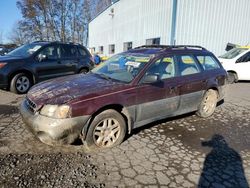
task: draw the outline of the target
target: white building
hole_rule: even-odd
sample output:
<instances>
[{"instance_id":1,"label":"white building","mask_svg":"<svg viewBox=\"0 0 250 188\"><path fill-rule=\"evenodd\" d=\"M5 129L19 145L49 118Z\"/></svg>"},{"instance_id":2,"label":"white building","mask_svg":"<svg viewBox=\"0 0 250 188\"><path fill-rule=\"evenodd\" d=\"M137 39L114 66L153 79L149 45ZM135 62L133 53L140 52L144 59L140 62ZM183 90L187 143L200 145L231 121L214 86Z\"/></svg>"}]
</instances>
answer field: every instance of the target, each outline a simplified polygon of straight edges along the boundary
<instances>
[{"instance_id":1,"label":"white building","mask_svg":"<svg viewBox=\"0 0 250 188\"><path fill-rule=\"evenodd\" d=\"M184 44L201 45L218 55L224 53L227 42L245 45L250 43L250 0L120 0L116 0L113 4L92 20L89 24L89 47L93 49L101 54L109 56L115 53L119 53L128 49L147 44L161 44L165 45L174 44L178 45Z\"/></svg>"}]
</instances>

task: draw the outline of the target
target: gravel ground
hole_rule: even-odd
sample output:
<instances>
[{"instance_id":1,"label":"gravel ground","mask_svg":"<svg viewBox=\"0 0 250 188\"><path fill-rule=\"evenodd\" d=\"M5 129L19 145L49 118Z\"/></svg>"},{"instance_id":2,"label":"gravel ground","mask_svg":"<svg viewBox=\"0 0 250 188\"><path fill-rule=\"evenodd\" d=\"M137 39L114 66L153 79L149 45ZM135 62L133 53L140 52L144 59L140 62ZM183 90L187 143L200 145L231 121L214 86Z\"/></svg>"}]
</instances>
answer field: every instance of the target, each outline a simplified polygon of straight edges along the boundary
<instances>
[{"instance_id":1,"label":"gravel ground","mask_svg":"<svg viewBox=\"0 0 250 188\"><path fill-rule=\"evenodd\" d=\"M24 96L15 95L4 91L0 91L0 187L217 187L227 187L240 188L249 187L250 177L250 99L250 83L239 83L228 86L225 103L217 108L215 114L211 117L204 119L199 118L193 114L186 115L157 122L136 130L120 146L110 149L89 154L82 145L78 143L70 146L53 147L45 145L34 138L32 134L25 130L17 107Z\"/></svg>"}]
</instances>

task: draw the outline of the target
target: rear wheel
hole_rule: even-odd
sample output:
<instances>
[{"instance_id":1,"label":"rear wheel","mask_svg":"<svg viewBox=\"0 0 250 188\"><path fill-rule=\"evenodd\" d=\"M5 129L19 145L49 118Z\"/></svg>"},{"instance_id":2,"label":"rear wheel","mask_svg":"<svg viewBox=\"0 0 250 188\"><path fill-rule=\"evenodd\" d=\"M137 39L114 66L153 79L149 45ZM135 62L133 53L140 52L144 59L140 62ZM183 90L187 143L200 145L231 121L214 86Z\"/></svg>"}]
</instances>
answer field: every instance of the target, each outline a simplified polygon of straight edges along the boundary
<instances>
[{"instance_id":1,"label":"rear wheel","mask_svg":"<svg viewBox=\"0 0 250 188\"><path fill-rule=\"evenodd\" d=\"M120 144L123 140L125 136L127 128L126 125L125 121L122 115L116 111L114 110L106 110L97 115L93 120L90 126L86 136L86 141L85 139L88 148L92 150L93 149L99 149L110 148Z\"/></svg>"},{"instance_id":2,"label":"rear wheel","mask_svg":"<svg viewBox=\"0 0 250 188\"><path fill-rule=\"evenodd\" d=\"M196 114L199 116L204 118L207 117L211 116L214 112L218 101L218 95L217 91L210 89L204 94L203 98L199 106Z\"/></svg>"},{"instance_id":3,"label":"rear wheel","mask_svg":"<svg viewBox=\"0 0 250 188\"><path fill-rule=\"evenodd\" d=\"M81 74L87 74L88 73L88 69L87 68L83 68L78 72Z\"/></svg>"},{"instance_id":4,"label":"rear wheel","mask_svg":"<svg viewBox=\"0 0 250 188\"><path fill-rule=\"evenodd\" d=\"M12 79L10 85L10 91L14 93L21 94L27 93L27 92L31 86L32 84L32 82L28 75L24 73L19 73L15 75Z\"/></svg>"}]
</instances>

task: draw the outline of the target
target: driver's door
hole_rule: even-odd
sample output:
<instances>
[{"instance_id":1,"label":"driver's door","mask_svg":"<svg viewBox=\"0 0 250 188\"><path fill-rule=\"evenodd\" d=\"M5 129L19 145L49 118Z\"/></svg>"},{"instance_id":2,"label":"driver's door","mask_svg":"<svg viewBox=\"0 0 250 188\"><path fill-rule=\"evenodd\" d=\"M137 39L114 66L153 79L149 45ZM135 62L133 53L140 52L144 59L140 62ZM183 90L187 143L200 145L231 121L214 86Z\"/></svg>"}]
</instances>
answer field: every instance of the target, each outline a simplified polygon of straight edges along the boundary
<instances>
[{"instance_id":1,"label":"driver's door","mask_svg":"<svg viewBox=\"0 0 250 188\"><path fill-rule=\"evenodd\" d=\"M148 70L147 70L138 87L137 94L137 110L136 123L137 127L144 124L170 116L177 112L179 105L180 101L178 84L175 80L176 73L175 62L173 57L163 57L150 66ZM157 76L157 80L147 83L147 76L153 76Z\"/></svg>"},{"instance_id":2,"label":"driver's door","mask_svg":"<svg viewBox=\"0 0 250 188\"><path fill-rule=\"evenodd\" d=\"M54 46L49 46L40 51L36 57L36 61L34 64L34 68L39 82L40 81L41 81L56 77L61 76L64 74L63 71L64 67L59 60L59 52L60 48L56 45L52 45Z\"/></svg>"}]
</instances>

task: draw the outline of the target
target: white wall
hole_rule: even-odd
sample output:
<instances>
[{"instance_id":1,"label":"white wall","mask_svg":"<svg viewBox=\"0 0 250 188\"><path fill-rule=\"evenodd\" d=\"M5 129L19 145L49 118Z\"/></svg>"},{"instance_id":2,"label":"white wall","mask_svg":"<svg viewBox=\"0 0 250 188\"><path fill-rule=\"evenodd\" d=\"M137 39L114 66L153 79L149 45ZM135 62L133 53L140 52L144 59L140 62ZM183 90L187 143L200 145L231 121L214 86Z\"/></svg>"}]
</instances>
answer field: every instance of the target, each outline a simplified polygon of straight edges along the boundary
<instances>
[{"instance_id":1,"label":"white wall","mask_svg":"<svg viewBox=\"0 0 250 188\"><path fill-rule=\"evenodd\" d=\"M171 14L172 0L120 0L101 14L96 18L89 24L89 47L95 47L97 52L99 46L104 46L104 54L108 55L109 50L108 48L109 44L115 44L115 53L123 52L123 42L133 42L133 47L147 44L146 43L146 39L161 37L161 44L168 44L170 39ZM114 8L114 17L109 15L111 8Z\"/></svg>"},{"instance_id":2,"label":"white wall","mask_svg":"<svg viewBox=\"0 0 250 188\"><path fill-rule=\"evenodd\" d=\"M230 42L242 45L250 44L250 0L178 0L177 22L176 33L176 44L194 44L201 45L205 47L209 50L215 53L216 55L220 55L225 52L226 43Z\"/></svg>"},{"instance_id":3,"label":"white wall","mask_svg":"<svg viewBox=\"0 0 250 188\"><path fill-rule=\"evenodd\" d=\"M201 45L218 55L224 53L226 45L229 42L236 43L242 45L250 44L250 0L178 0L176 31L176 44L186 44ZM134 47L146 44L146 39L161 37L161 44L170 44L170 39L172 8L173 0L120 0L105 11L92 21L89 25L89 47L95 47L98 52L98 46L104 46L104 55L110 55L108 47L111 44L115 44L115 53L123 52L123 43L132 41ZM114 8L114 17L109 15L111 8Z\"/></svg>"}]
</instances>

